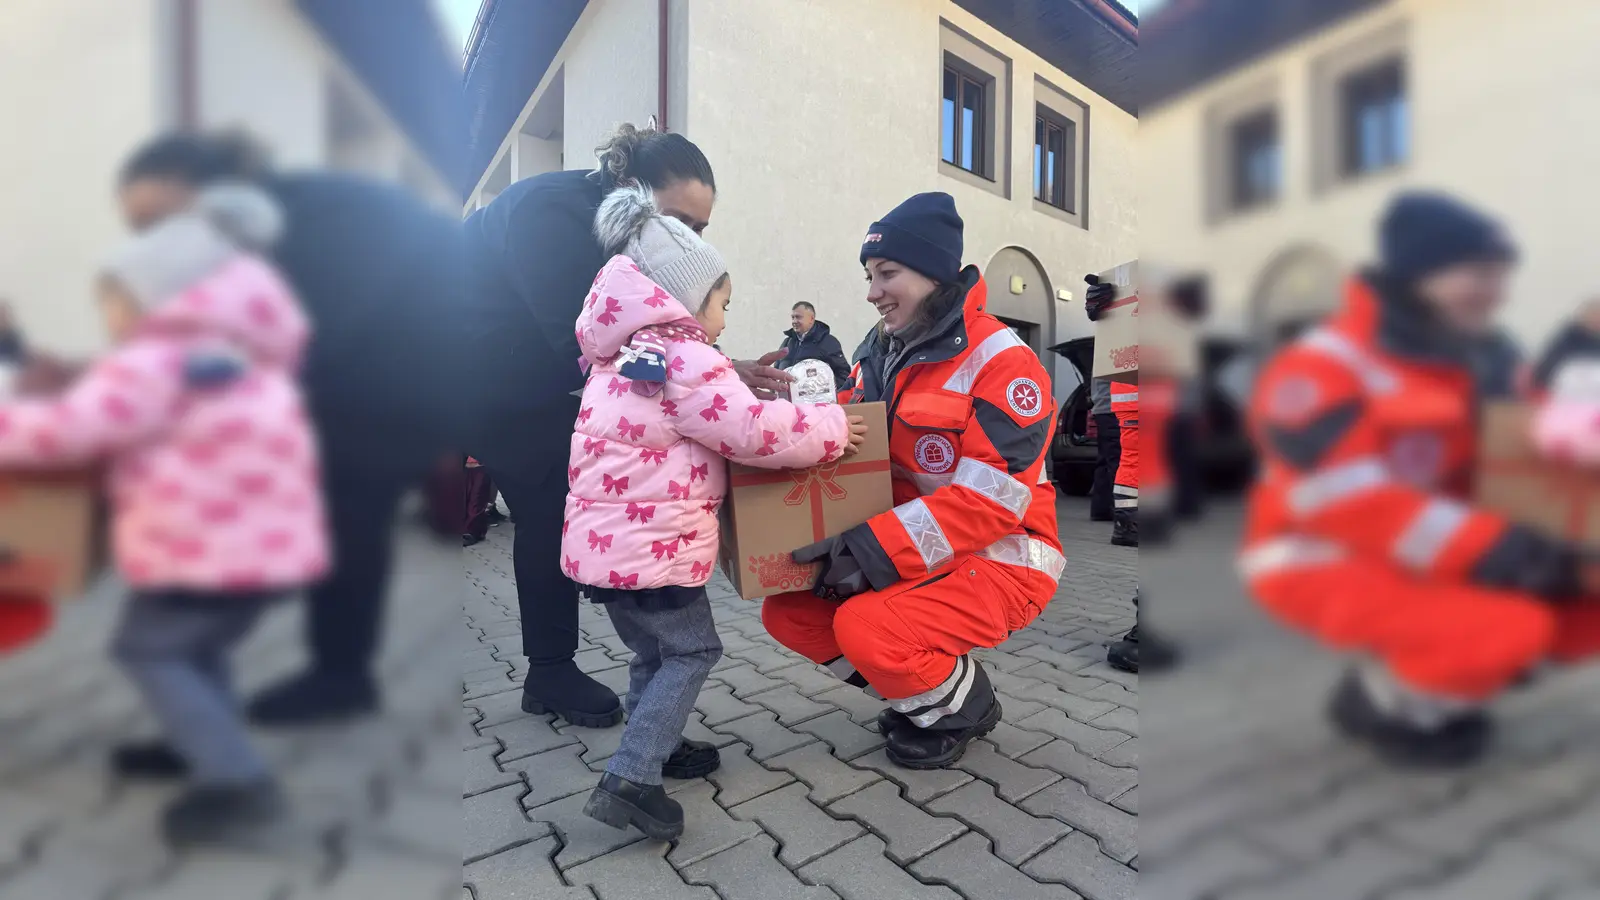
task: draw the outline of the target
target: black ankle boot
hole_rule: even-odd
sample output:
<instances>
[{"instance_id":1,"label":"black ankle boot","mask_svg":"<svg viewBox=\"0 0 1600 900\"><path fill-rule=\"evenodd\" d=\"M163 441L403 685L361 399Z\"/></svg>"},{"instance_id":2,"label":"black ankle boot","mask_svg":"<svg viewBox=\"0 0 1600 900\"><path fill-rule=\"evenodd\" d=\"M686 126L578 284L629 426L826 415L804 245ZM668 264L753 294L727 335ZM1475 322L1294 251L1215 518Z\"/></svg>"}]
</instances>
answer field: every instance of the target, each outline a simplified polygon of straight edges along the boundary
<instances>
[{"instance_id":1,"label":"black ankle boot","mask_svg":"<svg viewBox=\"0 0 1600 900\"><path fill-rule=\"evenodd\" d=\"M1137 511L1129 509L1117 509L1113 517L1113 531L1111 539L1111 543L1116 546L1131 547L1137 548L1139 544L1139 532Z\"/></svg>"},{"instance_id":2,"label":"black ankle boot","mask_svg":"<svg viewBox=\"0 0 1600 900\"><path fill-rule=\"evenodd\" d=\"M920 770L949 768L959 762L972 741L989 733L1000 723L1002 712L1001 703L996 699L978 724L965 729L953 730L934 730L917 727L908 721L906 727L896 729L889 735L886 753L891 762L904 768Z\"/></svg>"},{"instance_id":3,"label":"black ankle boot","mask_svg":"<svg viewBox=\"0 0 1600 900\"><path fill-rule=\"evenodd\" d=\"M687 780L704 777L720 768L720 753L714 745L684 738L663 766L662 773L665 778Z\"/></svg>"},{"instance_id":4,"label":"black ankle boot","mask_svg":"<svg viewBox=\"0 0 1600 900\"><path fill-rule=\"evenodd\" d=\"M1157 635L1146 633L1142 635L1136 625L1122 639L1111 644L1107 650L1107 662L1113 669L1136 674L1142 671L1153 673L1168 670L1177 664L1178 654L1174 646Z\"/></svg>"},{"instance_id":5,"label":"black ankle boot","mask_svg":"<svg viewBox=\"0 0 1600 900\"><path fill-rule=\"evenodd\" d=\"M1379 757L1397 767L1421 769L1456 769L1476 764L1485 755L1492 740L1494 728L1492 719L1482 711L1464 712L1449 718L1434 727L1423 727L1395 716L1379 707L1357 673L1351 670L1336 688L1328 708L1328 714L1336 728L1349 737L1370 744Z\"/></svg>"},{"instance_id":6,"label":"black ankle boot","mask_svg":"<svg viewBox=\"0 0 1600 900\"><path fill-rule=\"evenodd\" d=\"M662 785L640 785L608 772L603 777L584 807L584 814L618 830L632 825L652 839L664 841L676 840L684 830L684 817L681 805L667 795Z\"/></svg>"},{"instance_id":7,"label":"black ankle boot","mask_svg":"<svg viewBox=\"0 0 1600 900\"><path fill-rule=\"evenodd\" d=\"M188 763L172 746L164 741L157 740L143 743L129 743L114 747L111 754L110 766L114 775L129 779L175 779L187 776L190 770Z\"/></svg>"},{"instance_id":8,"label":"black ankle boot","mask_svg":"<svg viewBox=\"0 0 1600 900\"><path fill-rule=\"evenodd\" d=\"M916 727L907 716L891 708L885 708L876 719L880 734L887 739L894 733L903 729L908 729Z\"/></svg>"},{"instance_id":9,"label":"black ankle boot","mask_svg":"<svg viewBox=\"0 0 1600 900\"><path fill-rule=\"evenodd\" d=\"M350 718L374 712L378 709L378 691L372 680L364 675L335 674L309 670L265 690L249 705L248 716L255 724L270 727L308 725Z\"/></svg>"},{"instance_id":10,"label":"black ankle boot","mask_svg":"<svg viewBox=\"0 0 1600 900\"><path fill-rule=\"evenodd\" d=\"M524 712L532 714L554 714L574 725L590 728L608 728L621 723L624 713L619 699L613 691L581 671L575 662L568 660L557 663L532 665L525 680L521 705Z\"/></svg>"},{"instance_id":11,"label":"black ankle boot","mask_svg":"<svg viewBox=\"0 0 1600 900\"><path fill-rule=\"evenodd\" d=\"M163 834L170 846L179 848L205 845L244 848L252 848L263 844L288 821L288 808L279 789L270 779L261 782L235 786L198 786L176 799L165 811L162 818Z\"/></svg>"}]
</instances>

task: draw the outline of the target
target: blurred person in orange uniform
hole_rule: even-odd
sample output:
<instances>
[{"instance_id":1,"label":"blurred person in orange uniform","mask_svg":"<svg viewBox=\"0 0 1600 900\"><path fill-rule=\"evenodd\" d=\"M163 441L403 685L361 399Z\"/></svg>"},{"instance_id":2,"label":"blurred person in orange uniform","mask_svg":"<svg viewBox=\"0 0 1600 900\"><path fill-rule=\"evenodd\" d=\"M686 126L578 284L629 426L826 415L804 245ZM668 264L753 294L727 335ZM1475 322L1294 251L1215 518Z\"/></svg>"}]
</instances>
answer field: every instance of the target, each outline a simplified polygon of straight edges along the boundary
<instances>
[{"instance_id":1,"label":"blurred person in orange uniform","mask_svg":"<svg viewBox=\"0 0 1600 900\"><path fill-rule=\"evenodd\" d=\"M1487 386L1509 383L1505 372L1485 371L1483 347L1494 335L1493 315L1503 305L1516 250L1496 221L1450 197L1410 192L1395 198L1380 224L1380 265L1348 282L1343 309L1272 359L1257 384L1250 412L1263 470L1251 497L1240 570L1254 596L1271 612L1336 650L1362 655L1334 692L1329 711L1336 727L1398 765L1445 766L1473 763L1487 750L1493 731L1486 704L1548 660L1573 663L1600 649L1600 585L1579 548L1528 529L1472 504L1469 495L1477 444L1475 410Z\"/></svg>"},{"instance_id":2,"label":"blurred person in orange uniform","mask_svg":"<svg viewBox=\"0 0 1600 900\"><path fill-rule=\"evenodd\" d=\"M1032 349L985 309L987 288L976 267L961 267L964 225L949 194L927 193L910 198L870 228L859 255L869 282L867 298L883 318L856 352L858 378L850 401L887 403L895 508L839 535L795 552L797 563L823 563L815 591L769 597L763 607L763 623L779 642L860 687L873 687L891 706L878 718L891 762L912 769L946 768L959 761L972 740L995 729L1003 712L984 669L969 651L997 645L1030 623L1053 597L1065 564L1058 539L1054 489L1044 476L1044 462L1056 415L1047 373Z\"/></svg>"}]
</instances>

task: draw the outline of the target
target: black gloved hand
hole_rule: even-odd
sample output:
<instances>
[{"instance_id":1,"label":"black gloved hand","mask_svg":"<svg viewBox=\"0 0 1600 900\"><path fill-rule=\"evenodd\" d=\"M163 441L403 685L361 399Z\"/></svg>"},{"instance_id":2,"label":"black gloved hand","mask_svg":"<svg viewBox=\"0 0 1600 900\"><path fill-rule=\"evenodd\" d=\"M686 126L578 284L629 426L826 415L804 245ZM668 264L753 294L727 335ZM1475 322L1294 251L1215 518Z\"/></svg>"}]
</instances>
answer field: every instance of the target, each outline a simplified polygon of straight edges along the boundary
<instances>
[{"instance_id":1,"label":"black gloved hand","mask_svg":"<svg viewBox=\"0 0 1600 900\"><path fill-rule=\"evenodd\" d=\"M1085 280L1090 286L1086 294L1086 310L1090 321L1098 321L1110 304L1116 300L1117 287L1109 283L1101 282L1097 275L1087 275Z\"/></svg>"},{"instance_id":2,"label":"black gloved hand","mask_svg":"<svg viewBox=\"0 0 1600 900\"><path fill-rule=\"evenodd\" d=\"M835 536L791 552L792 559L798 564L805 565L821 561L822 568L812 592L817 596L833 602L841 602L853 596L870 590L871 586L862 567L850 552L842 536Z\"/></svg>"},{"instance_id":3,"label":"black gloved hand","mask_svg":"<svg viewBox=\"0 0 1600 900\"><path fill-rule=\"evenodd\" d=\"M1521 525L1512 525L1474 573L1478 582L1494 587L1531 594L1553 602L1567 601L1584 596L1583 571L1585 557L1576 547L1563 541L1553 540L1540 533Z\"/></svg>"}]
</instances>

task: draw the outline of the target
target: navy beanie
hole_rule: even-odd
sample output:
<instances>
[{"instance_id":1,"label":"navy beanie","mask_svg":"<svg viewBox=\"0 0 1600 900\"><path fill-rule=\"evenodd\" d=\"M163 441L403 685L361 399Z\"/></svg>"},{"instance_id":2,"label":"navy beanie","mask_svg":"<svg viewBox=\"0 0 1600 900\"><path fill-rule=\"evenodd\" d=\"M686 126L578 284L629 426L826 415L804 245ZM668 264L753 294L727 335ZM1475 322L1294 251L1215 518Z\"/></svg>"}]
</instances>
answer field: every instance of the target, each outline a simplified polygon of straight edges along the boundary
<instances>
[{"instance_id":1,"label":"navy beanie","mask_svg":"<svg viewBox=\"0 0 1600 900\"><path fill-rule=\"evenodd\" d=\"M1380 249L1382 266L1387 274L1402 282L1413 282L1457 263L1484 261L1515 261L1516 249L1499 224L1488 216L1444 194L1413 192L1400 195L1391 204L1380 225Z\"/></svg>"},{"instance_id":2,"label":"navy beanie","mask_svg":"<svg viewBox=\"0 0 1600 900\"><path fill-rule=\"evenodd\" d=\"M903 202L881 220L871 226L862 246L860 261L864 265L869 258L884 258L900 263L939 283L952 283L958 280L962 267L964 223L957 211L953 197L945 193L920 193Z\"/></svg>"}]
</instances>

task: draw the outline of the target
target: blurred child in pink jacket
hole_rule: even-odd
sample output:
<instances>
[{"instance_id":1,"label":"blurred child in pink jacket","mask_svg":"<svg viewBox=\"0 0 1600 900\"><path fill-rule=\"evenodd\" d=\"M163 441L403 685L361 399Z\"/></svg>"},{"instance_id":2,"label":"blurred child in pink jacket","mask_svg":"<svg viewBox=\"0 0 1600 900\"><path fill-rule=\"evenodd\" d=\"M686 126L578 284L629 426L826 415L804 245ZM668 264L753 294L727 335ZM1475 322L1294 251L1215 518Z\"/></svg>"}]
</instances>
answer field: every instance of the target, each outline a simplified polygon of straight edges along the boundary
<instances>
[{"instance_id":1,"label":"blurred child in pink jacket","mask_svg":"<svg viewBox=\"0 0 1600 900\"><path fill-rule=\"evenodd\" d=\"M99 460L107 463L114 565L133 593L114 641L114 653L145 698L165 732L165 741L117 747L112 766L126 776L191 776L191 786L163 814L164 834L174 846L202 843L249 844L285 817L284 802L266 763L252 746L228 680L228 655L274 598L321 578L329 566L315 439L305 417L295 372L308 339L308 325L290 291L259 254L275 239L282 218L267 195L245 186L218 186L201 195L193 208L134 238L108 262L101 280L101 307L115 346L60 397L0 404L0 467L71 467Z\"/></svg>"},{"instance_id":2,"label":"blurred child in pink jacket","mask_svg":"<svg viewBox=\"0 0 1600 900\"><path fill-rule=\"evenodd\" d=\"M720 254L679 221L661 215L648 188L616 189L602 204L594 225L602 246L617 255L600 271L575 328L590 373L572 439L563 559L566 574L607 609L619 635L634 653L623 741L584 812L618 829L632 824L654 839L673 840L683 832L683 810L662 789L663 775L687 779L710 773L719 763L716 748L683 739L682 732L705 678L722 654L705 586L712 574L718 547L717 510L727 491L726 460L768 468L801 468L838 459L858 448L866 427L835 405L800 406L784 401L759 401L735 375L729 360L711 346L721 334L732 287Z\"/></svg>"}]
</instances>

